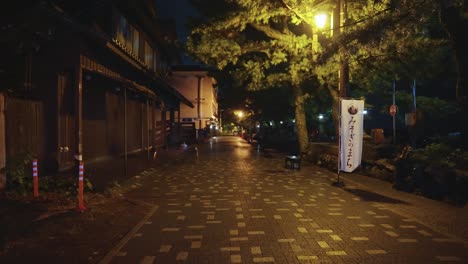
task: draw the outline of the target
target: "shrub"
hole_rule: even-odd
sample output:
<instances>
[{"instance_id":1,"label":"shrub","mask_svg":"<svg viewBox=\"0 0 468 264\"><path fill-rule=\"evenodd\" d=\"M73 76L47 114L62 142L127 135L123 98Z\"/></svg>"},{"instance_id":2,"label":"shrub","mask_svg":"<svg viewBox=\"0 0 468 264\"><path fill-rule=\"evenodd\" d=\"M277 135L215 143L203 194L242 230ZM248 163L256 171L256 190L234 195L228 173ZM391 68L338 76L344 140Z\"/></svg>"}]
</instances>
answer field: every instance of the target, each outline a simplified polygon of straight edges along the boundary
<instances>
[{"instance_id":1,"label":"shrub","mask_svg":"<svg viewBox=\"0 0 468 264\"><path fill-rule=\"evenodd\" d=\"M7 178L7 191L17 194L23 195L27 195L28 193L32 193L33 188L32 171L32 161L36 155L30 151L26 151L16 155L8 161L8 165L4 168ZM53 176L39 175L39 187L40 191L50 191L63 192L68 195L77 195L78 186L77 177L73 176ZM88 178L84 178L84 189L87 191L93 191L93 185Z\"/></svg>"},{"instance_id":2,"label":"shrub","mask_svg":"<svg viewBox=\"0 0 468 264\"><path fill-rule=\"evenodd\" d=\"M32 171L31 167L32 161L35 155L30 151L25 151L14 156L13 158L9 159L7 164L5 168L5 172L7 177L7 190L16 192L24 195L32 190Z\"/></svg>"},{"instance_id":3,"label":"shrub","mask_svg":"<svg viewBox=\"0 0 468 264\"><path fill-rule=\"evenodd\" d=\"M411 156L412 162L417 165L422 166L425 168L433 168L437 167L442 168L447 168L451 169L462 165L468 163L468 153L464 152L460 149L454 149L447 144L439 143L428 144L425 148L414 150Z\"/></svg>"},{"instance_id":4,"label":"shrub","mask_svg":"<svg viewBox=\"0 0 468 264\"><path fill-rule=\"evenodd\" d=\"M466 198L463 189L458 185L465 183L464 179L457 178L455 172L455 168L463 168L468 161L468 153L465 152L458 148L454 148L446 144L440 143L434 143L426 146L425 148L414 150L410 157L410 159L414 172L411 177L411 181L414 185L416 189L426 196L433 198L440 199L447 197L451 200L457 203L463 202Z\"/></svg>"}]
</instances>

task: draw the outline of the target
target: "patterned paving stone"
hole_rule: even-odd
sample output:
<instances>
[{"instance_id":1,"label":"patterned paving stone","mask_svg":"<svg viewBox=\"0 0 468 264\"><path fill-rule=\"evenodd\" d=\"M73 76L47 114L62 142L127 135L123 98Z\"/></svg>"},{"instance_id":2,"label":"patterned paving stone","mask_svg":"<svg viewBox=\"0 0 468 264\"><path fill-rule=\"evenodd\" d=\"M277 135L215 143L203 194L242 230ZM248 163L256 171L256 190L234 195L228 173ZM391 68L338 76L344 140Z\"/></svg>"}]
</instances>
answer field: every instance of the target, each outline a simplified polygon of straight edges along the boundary
<instances>
[{"instance_id":1,"label":"patterned paving stone","mask_svg":"<svg viewBox=\"0 0 468 264\"><path fill-rule=\"evenodd\" d=\"M373 255L384 254L388 253L384 250L378 249L375 249L371 250L365 250L369 255Z\"/></svg>"},{"instance_id":2,"label":"patterned paving stone","mask_svg":"<svg viewBox=\"0 0 468 264\"><path fill-rule=\"evenodd\" d=\"M447 262L451 262L455 261L456 262L460 262L461 260L460 258L453 256L437 256L436 258L440 261Z\"/></svg>"},{"instance_id":3,"label":"patterned paving stone","mask_svg":"<svg viewBox=\"0 0 468 264\"><path fill-rule=\"evenodd\" d=\"M140 263L141 264L153 264L154 260L155 260L155 256L145 256Z\"/></svg>"},{"instance_id":4,"label":"patterned paving stone","mask_svg":"<svg viewBox=\"0 0 468 264\"><path fill-rule=\"evenodd\" d=\"M297 256L297 259L301 261L310 260L316 260L319 258L316 256L311 256L299 255L301 256Z\"/></svg>"},{"instance_id":5,"label":"patterned paving stone","mask_svg":"<svg viewBox=\"0 0 468 264\"><path fill-rule=\"evenodd\" d=\"M176 260L179 261L185 261L188 257L189 253L187 252L179 252L176 257Z\"/></svg>"},{"instance_id":6,"label":"patterned paving stone","mask_svg":"<svg viewBox=\"0 0 468 264\"><path fill-rule=\"evenodd\" d=\"M439 233L408 217L403 217L387 209L388 205L383 202L368 201L344 189L339 189L329 185L336 175L305 163L301 170L293 171L284 169L284 158L278 153L269 158L257 153L255 148L236 137L217 138L217 141L210 146L199 145L199 158L190 153L176 166L163 170L150 170L141 180L141 186L149 197L157 197L158 210L147 220L141 226L114 254L111 263L196 263L384 263L427 263L450 262L468 263L468 253L463 243ZM354 190L361 188L355 183Z\"/></svg>"},{"instance_id":7,"label":"patterned paving stone","mask_svg":"<svg viewBox=\"0 0 468 264\"><path fill-rule=\"evenodd\" d=\"M254 263L264 263L275 262L275 259L272 257L254 257L253 260Z\"/></svg>"},{"instance_id":8,"label":"patterned paving stone","mask_svg":"<svg viewBox=\"0 0 468 264\"><path fill-rule=\"evenodd\" d=\"M338 241L342 241L341 237L337 235L331 235L329 236L333 239L331 240Z\"/></svg>"},{"instance_id":9,"label":"patterned paving stone","mask_svg":"<svg viewBox=\"0 0 468 264\"><path fill-rule=\"evenodd\" d=\"M332 256L343 256L348 254L344 251L327 251L327 253L326 251L327 255Z\"/></svg>"},{"instance_id":10,"label":"patterned paving stone","mask_svg":"<svg viewBox=\"0 0 468 264\"><path fill-rule=\"evenodd\" d=\"M203 242L200 241L195 241L191 242L191 247L189 248L194 249L199 248L201 247L201 243Z\"/></svg>"},{"instance_id":11,"label":"patterned paving stone","mask_svg":"<svg viewBox=\"0 0 468 264\"><path fill-rule=\"evenodd\" d=\"M242 259L241 255L231 255L230 257L231 263L242 263Z\"/></svg>"}]
</instances>

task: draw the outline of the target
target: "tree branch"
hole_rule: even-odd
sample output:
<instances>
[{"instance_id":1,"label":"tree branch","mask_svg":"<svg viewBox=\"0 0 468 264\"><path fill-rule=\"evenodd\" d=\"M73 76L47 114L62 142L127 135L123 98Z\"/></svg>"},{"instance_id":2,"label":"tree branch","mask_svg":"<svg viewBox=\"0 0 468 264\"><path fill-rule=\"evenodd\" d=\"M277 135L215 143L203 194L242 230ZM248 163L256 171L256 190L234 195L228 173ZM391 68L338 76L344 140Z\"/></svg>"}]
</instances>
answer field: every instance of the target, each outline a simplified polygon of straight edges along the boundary
<instances>
[{"instance_id":1,"label":"tree branch","mask_svg":"<svg viewBox=\"0 0 468 264\"><path fill-rule=\"evenodd\" d=\"M262 32L269 37L273 39L285 41L290 41L292 35L283 33L274 29L267 25L263 25L252 23L250 23L248 24L257 30Z\"/></svg>"}]
</instances>

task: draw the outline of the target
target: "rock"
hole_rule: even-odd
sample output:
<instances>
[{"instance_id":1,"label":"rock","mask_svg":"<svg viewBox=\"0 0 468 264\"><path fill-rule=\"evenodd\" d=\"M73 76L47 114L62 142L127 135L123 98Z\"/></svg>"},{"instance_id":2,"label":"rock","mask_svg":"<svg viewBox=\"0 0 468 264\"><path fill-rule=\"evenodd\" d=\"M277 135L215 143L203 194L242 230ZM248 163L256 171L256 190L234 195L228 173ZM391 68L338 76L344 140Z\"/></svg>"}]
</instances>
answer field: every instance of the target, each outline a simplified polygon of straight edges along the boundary
<instances>
[{"instance_id":1,"label":"rock","mask_svg":"<svg viewBox=\"0 0 468 264\"><path fill-rule=\"evenodd\" d=\"M376 161L375 162L376 165L385 169L389 171L390 172L394 172L396 171L396 167L392 164L389 163L387 159L380 159Z\"/></svg>"}]
</instances>

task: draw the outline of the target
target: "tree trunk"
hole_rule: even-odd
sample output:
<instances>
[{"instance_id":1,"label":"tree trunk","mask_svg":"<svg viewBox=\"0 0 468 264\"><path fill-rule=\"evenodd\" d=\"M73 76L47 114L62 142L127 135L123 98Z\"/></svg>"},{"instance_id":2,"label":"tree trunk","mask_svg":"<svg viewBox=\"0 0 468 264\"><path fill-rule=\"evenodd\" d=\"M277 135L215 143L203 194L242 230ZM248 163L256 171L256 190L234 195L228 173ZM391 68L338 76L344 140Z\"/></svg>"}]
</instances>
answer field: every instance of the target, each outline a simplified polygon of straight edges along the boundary
<instances>
[{"instance_id":1,"label":"tree trunk","mask_svg":"<svg viewBox=\"0 0 468 264\"><path fill-rule=\"evenodd\" d=\"M456 95L457 100L463 108L466 108L467 99L468 93L467 88L466 77L468 73L468 52L466 48L468 45L468 36L466 33L466 29L468 26L468 19L464 18L458 7L456 5L455 1L451 0L441 1L441 6L440 19L451 41L451 44L455 53L455 57L457 74Z\"/></svg>"},{"instance_id":2,"label":"tree trunk","mask_svg":"<svg viewBox=\"0 0 468 264\"><path fill-rule=\"evenodd\" d=\"M332 97L332 115L335 126L336 139L339 140L339 124L338 126L339 118L339 97L338 93L334 87L329 85L327 85L327 88L331 97Z\"/></svg>"},{"instance_id":3,"label":"tree trunk","mask_svg":"<svg viewBox=\"0 0 468 264\"><path fill-rule=\"evenodd\" d=\"M309 144L307 128L306 122L304 102L305 100L305 96L302 89L299 85L294 85L293 89L294 91L294 98L295 118L295 122L297 133L299 144L300 152L302 153L306 152Z\"/></svg>"},{"instance_id":4,"label":"tree trunk","mask_svg":"<svg viewBox=\"0 0 468 264\"><path fill-rule=\"evenodd\" d=\"M464 17L462 12L454 0L441 0L440 19L450 39L452 47L454 51L457 75L456 92L456 99L461 108L462 113L466 113L468 110L468 85L466 80L468 73L468 51L466 48L468 45L468 34L466 34L466 29L468 26L468 19ZM464 140L464 144L468 145L468 115L462 114L462 120L460 120L462 125L462 133ZM460 8L466 8L465 6Z\"/></svg>"},{"instance_id":5,"label":"tree trunk","mask_svg":"<svg viewBox=\"0 0 468 264\"><path fill-rule=\"evenodd\" d=\"M6 147L5 136L6 129L5 116L5 107L6 103L5 101L5 97L3 93L0 93L0 192L6 188L6 173L4 169L6 166L6 150L5 145Z\"/></svg>"}]
</instances>

